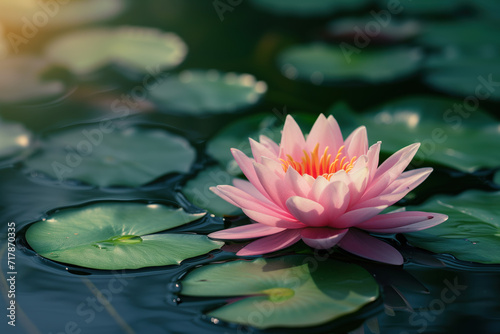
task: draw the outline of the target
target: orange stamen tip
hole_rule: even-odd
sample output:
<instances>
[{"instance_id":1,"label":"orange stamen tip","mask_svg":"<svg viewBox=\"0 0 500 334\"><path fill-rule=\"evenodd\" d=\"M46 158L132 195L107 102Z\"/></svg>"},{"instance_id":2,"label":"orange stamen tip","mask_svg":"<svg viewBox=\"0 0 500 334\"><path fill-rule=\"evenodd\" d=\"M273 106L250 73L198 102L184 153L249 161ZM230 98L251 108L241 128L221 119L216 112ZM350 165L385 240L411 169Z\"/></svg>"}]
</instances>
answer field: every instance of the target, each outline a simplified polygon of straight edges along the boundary
<instances>
[{"instance_id":1,"label":"orange stamen tip","mask_svg":"<svg viewBox=\"0 0 500 334\"><path fill-rule=\"evenodd\" d=\"M333 162L331 163L332 155L328 153L329 147L325 147L323 154L319 157L319 142L314 148L312 152L309 153L303 149L303 155L300 160L300 162L295 160L291 155L286 155L286 159L280 159L285 172L291 167L302 175L307 174L315 178L322 176L329 180L337 171L342 170L349 172L354 166L357 157L354 157L349 160L342 152L345 146L340 146Z\"/></svg>"}]
</instances>

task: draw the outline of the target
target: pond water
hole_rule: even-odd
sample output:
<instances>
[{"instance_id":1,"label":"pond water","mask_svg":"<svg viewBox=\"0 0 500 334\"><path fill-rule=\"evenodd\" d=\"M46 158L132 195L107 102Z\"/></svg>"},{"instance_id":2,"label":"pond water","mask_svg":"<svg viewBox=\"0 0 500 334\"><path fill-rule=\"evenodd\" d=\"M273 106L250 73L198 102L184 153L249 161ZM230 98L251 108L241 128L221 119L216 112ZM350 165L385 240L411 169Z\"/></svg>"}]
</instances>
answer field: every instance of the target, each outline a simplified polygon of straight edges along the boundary
<instances>
[{"instance_id":1,"label":"pond water","mask_svg":"<svg viewBox=\"0 0 500 334\"><path fill-rule=\"evenodd\" d=\"M46 1L53 6L0 4L0 174L0 241L2 309L1 333L461 333L500 333L500 218L499 205L500 129L499 116L500 46L497 1L400 1L392 12L393 1L310 1L249 1L148 0L139 2L111 1L106 5L81 1L68 4ZM171 206L192 213L208 213L190 223L147 232L163 234L203 235L250 222L237 208L227 205L208 190L209 185L226 184L241 174L228 152L232 146L249 153L248 137L264 134L278 141L285 116L292 113L306 132L320 113L335 115L345 136L358 125L366 124L371 144L382 139L382 158L413 142L423 142L411 168L433 166L431 177L395 205L419 207L436 199L458 227L445 235L388 235L383 239L397 248L406 260L400 267L362 259L341 250L313 252L302 243L273 254L270 258L298 254L310 257L332 277L340 274L333 267L324 269L327 258L361 267L374 278L381 292L333 321L319 321L313 325L260 327L246 324L273 317L273 310L242 314L240 323L224 321L208 313L251 293L226 297L181 294L190 274L210 263L232 263L241 244L231 242L183 259L182 263L135 269L102 270L56 261L38 255L25 236L33 223L49 219L61 209L78 210L97 203L121 202ZM287 289L269 292L276 298L289 298ZM9 227L15 227L15 249L9 244L12 240ZM454 238L468 245L454 244L440 241ZM14 314L7 309L14 299L16 308ZM82 226L97 218L89 214ZM122 26L148 27L133 30Z\"/></svg>"}]
</instances>

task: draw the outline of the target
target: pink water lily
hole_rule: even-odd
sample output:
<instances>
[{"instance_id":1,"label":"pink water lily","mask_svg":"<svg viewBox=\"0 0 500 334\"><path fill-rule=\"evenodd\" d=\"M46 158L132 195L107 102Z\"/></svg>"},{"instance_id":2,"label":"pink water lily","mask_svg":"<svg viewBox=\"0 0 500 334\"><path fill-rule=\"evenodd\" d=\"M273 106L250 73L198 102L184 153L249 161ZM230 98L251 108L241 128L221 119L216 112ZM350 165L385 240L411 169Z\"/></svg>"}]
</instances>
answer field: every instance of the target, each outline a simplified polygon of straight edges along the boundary
<instances>
[{"instance_id":1,"label":"pink water lily","mask_svg":"<svg viewBox=\"0 0 500 334\"><path fill-rule=\"evenodd\" d=\"M220 197L241 209L255 223L211 233L209 237L219 239L243 239L260 238L243 247L236 255L258 255L283 249L301 240L315 249L327 249L337 246L353 254L373 260L398 265L403 263L403 258L399 252L387 243L371 236L368 232L389 234L422 230L439 224L449 218L444 214L421 212L398 212L379 214L385 209L398 201L427 178L433 169L423 168L403 172L419 148L418 142L403 148L379 165L380 141L369 147L365 126L359 127L344 140L337 122L332 116L319 115L306 140L294 118L287 116L279 145L262 135L259 142L250 139L253 159L236 149L232 149L232 154L248 181L236 179L233 186L221 185L210 189Z\"/></svg>"}]
</instances>

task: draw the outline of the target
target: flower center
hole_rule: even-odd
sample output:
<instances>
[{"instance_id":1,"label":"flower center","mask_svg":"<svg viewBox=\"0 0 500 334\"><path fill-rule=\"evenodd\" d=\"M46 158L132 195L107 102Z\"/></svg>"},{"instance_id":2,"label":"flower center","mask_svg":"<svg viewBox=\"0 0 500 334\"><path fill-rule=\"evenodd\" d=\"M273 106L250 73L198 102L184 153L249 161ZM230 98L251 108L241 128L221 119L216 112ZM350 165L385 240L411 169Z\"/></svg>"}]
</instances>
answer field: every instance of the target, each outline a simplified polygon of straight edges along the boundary
<instances>
[{"instance_id":1,"label":"flower center","mask_svg":"<svg viewBox=\"0 0 500 334\"><path fill-rule=\"evenodd\" d=\"M318 153L319 147L319 142L315 147L313 151L309 153L304 150L304 154L300 162L296 161L288 154L286 160L280 158L285 173L290 166L302 175L307 174L315 178L322 176L329 180L337 171L342 170L348 172L352 169L357 157L353 157L351 160L347 160L347 158L343 153L344 146L340 147L335 157L332 162L332 155L328 153L329 147L326 147L323 154L320 157Z\"/></svg>"}]
</instances>

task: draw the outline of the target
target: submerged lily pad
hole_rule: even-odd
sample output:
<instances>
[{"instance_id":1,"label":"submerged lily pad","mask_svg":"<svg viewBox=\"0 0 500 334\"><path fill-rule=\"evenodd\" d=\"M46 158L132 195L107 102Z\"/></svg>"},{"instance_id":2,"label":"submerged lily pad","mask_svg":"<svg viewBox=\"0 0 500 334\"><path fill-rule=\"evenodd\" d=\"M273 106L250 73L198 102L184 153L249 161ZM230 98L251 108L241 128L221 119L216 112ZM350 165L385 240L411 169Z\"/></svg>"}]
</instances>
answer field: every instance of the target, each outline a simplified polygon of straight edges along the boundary
<instances>
[{"instance_id":1,"label":"submerged lily pad","mask_svg":"<svg viewBox=\"0 0 500 334\"><path fill-rule=\"evenodd\" d=\"M412 162L414 166L420 167L426 162L436 162L466 172L470 172L483 167L498 167L500 163L499 159L493 152L500 152L500 125L498 121L480 109L470 109L470 105L463 102L451 99L420 96L399 99L378 107L369 113L356 114L347 107L339 104L334 107L331 112L339 120L342 130L346 133L358 126L366 125L370 143L382 141L381 150L388 153L393 153L403 147L415 142L420 142L421 146Z\"/></svg>"},{"instance_id":2,"label":"submerged lily pad","mask_svg":"<svg viewBox=\"0 0 500 334\"><path fill-rule=\"evenodd\" d=\"M218 196L209 189L211 187L223 184L232 184L233 176L218 166L214 166L203 170L194 178L188 181L182 189L182 192L187 199L193 204L200 208L207 210L209 212L218 216L231 216L243 214L242 213L241 209L229 203Z\"/></svg>"},{"instance_id":3,"label":"submerged lily pad","mask_svg":"<svg viewBox=\"0 0 500 334\"><path fill-rule=\"evenodd\" d=\"M153 87L150 91L151 99L163 110L167 112L175 112L196 115L231 112L247 108L257 103L262 97L267 90L267 86L264 82L256 80L254 76L247 74L224 73L214 70L203 71L199 70L182 71L179 75L170 77Z\"/></svg>"},{"instance_id":4,"label":"submerged lily pad","mask_svg":"<svg viewBox=\"0 0 500 334\"><path fill-rule=\"evenodd\" d=\"M26 160L25 164L30 172L42 172L61 182L67 180L75 180L103 187L114 186L123 186L134 187L144 185L165 174L178 172L183 173L188 172L196 157L196 153L187 140L183 138L158 129L149 129L131 128L123 130L118 130L111 120L100 124L93 124L52 134L45 139L42 151Z\"/></svg>"},{"instance_id":5,"label":"submerged lily pad","mask_svg":"<svg viewBox=\"0 0 500 334\"><path fill-rule=\"evenodd\" d=\"M312 44L292 47L279 54L278 63L284 76L293 80L297 79L311 82L318 85L328 83L351 82L364 82L373 84L395 80L412 74L419 69L420 63L423 57L421 50L417 48L403 47L397 47L382 49L374 49L358 48L353 44L345 42L335 46L323 44Z\"/></svg>"},{"instance_id":6,"label":"submerged lily pad","mask_svg":"<svg viewBox=\"0 0 500 334\"><path fill-rule=\"evenodd\" d=\"M243 118L231 123L224 128L214 137L207 143L207 153L217 160L223 168L227 170L230 175L239 175L241 172L231 153L231 148L235 148L241 150L247 155L251 155L251 150L249 142L249 137L258 141L261 134L279 143L281 136L281 132L283 125L284 116L280 114L273 116L266 114L257 114ZM310 130L315 120L315 116L304 114L295 114L294 117L300 126L304 126L304 130Z\"/></svg>"},{"instance_id":7,"label":"submerged lily pad","mask_svg":"<svg viewBox=\"0 0 500 334\"><path fill-rule=\"evenodd\" d=\"M323 324L359 310L379 296L378 285L369 273L357 265L329 260L319 262L308 256L296 255L272 259L261 258L251 261L238 260L222 264L211 264L196 269L186 275L182 282L181 294L191 296L211 296L240 297L223 306L209 312L208 315L227 321L261 328L278 327L305 327Z\"/></svg>"},{"instance_id":8,"label":"submerged lily pad","mask_svg":"<svg viewBox=\"0 0 500 334\"><path fill-rule=\"evenodd\" d=\"M0 119L0 160L7 158L19 153L27 148L31 143L31 139L32 135L22 124L9 122L5 122Z\"/></svg>"},{"instance_id":9,"label":"submerged lily pad","mask_svg":"<svg viewBox=\"0 0 500 334\"><path fill-rule=\"evenodd\" d=\"M310 16L326 16L338 11L357 9L367 4L370 0L310 0L306 1L300 0L251 0L252 4L263 9L264 10L278 14L284 15L309 17Z\"/></svg>"},{"instance_id":10,"label":"submerged lily pad","mask_svg":"<svg viewBox=\"0 0 500 334\"><path fill-rule=\"evenodd\" d=\"M498 89L500 73L500 64L498 60L500 55L499 51L483 52L483 55L473 54L449 47L445 52L428 58L425 64L426 73L425 80L427 84L441 91L454 95L463 96L470 100L479 102L487 99L496 100L500 100L500 89Z\"/></svg>"},{"instance_id":11,"label":"submerged lily pad","mask_svg":"<svg viewBox=\"0 0 500 334\"><path fill-rule=\"evenodd\" d=\"M55 261L91 268L104 270L135 269L144 267L180 264L185 259L205 254L210 251L222 247L223 243L214 241L203 235L185 234L152 234L192 222L203 217L205 213L190 214L179 208L175 208L154 204L108 202L87 205L83 207L63 209L52 214L44 220L31 224L26 233L26 238L29 244L39 255Z\"/></svg>"},{"instance_id":12,"label":"submerged lily pad","mask_svg":"<svg viewBox=\"0 0 500 334\"><path fill-rule=\"evenodd\" d=\"M67 67L79 75L85 75L96 71L109 64L117 64L141 73L170 69L180 64L184 59L187 53L187 46L176 34L163 32L157 29L142 27L123 26L114 28L92 28L70 32L52 41L45 50L46 57Z\"/></svg>"},{"instance_id":13,"label":"submerged lily pad","mask_svg":"<svg viewBox=\"0 0 500 334\"><path fill-rule=\"evenodd\" d=\"M417 232L405 234L410 243L418 247L437 253L445 253L453 255L460 260L476 262L487 264L500 264L500 207L500 192L493 193L474 190L469 190L457 196L436 196L422 205L408 208L408 210L416 210L442 213L448 215L449 219L443 223L431 228Z\"/></svg>"},{"instance_id":14,"label":"submerged lily pad","mask_svg":"<svg viewBox=\"0 0 500 334\"><path fill-rule=\"evenodd\" d=\"M53 64L46 60L32 56L12 56L1 60L0 65L0 73L3 73L0 77L0 103L16 103L49 98L54 98L63 94L66 89L66 85L62 82L58 80L46 80L42 78L43 73L49 69Z\"/></svg>"}]
</instances>

